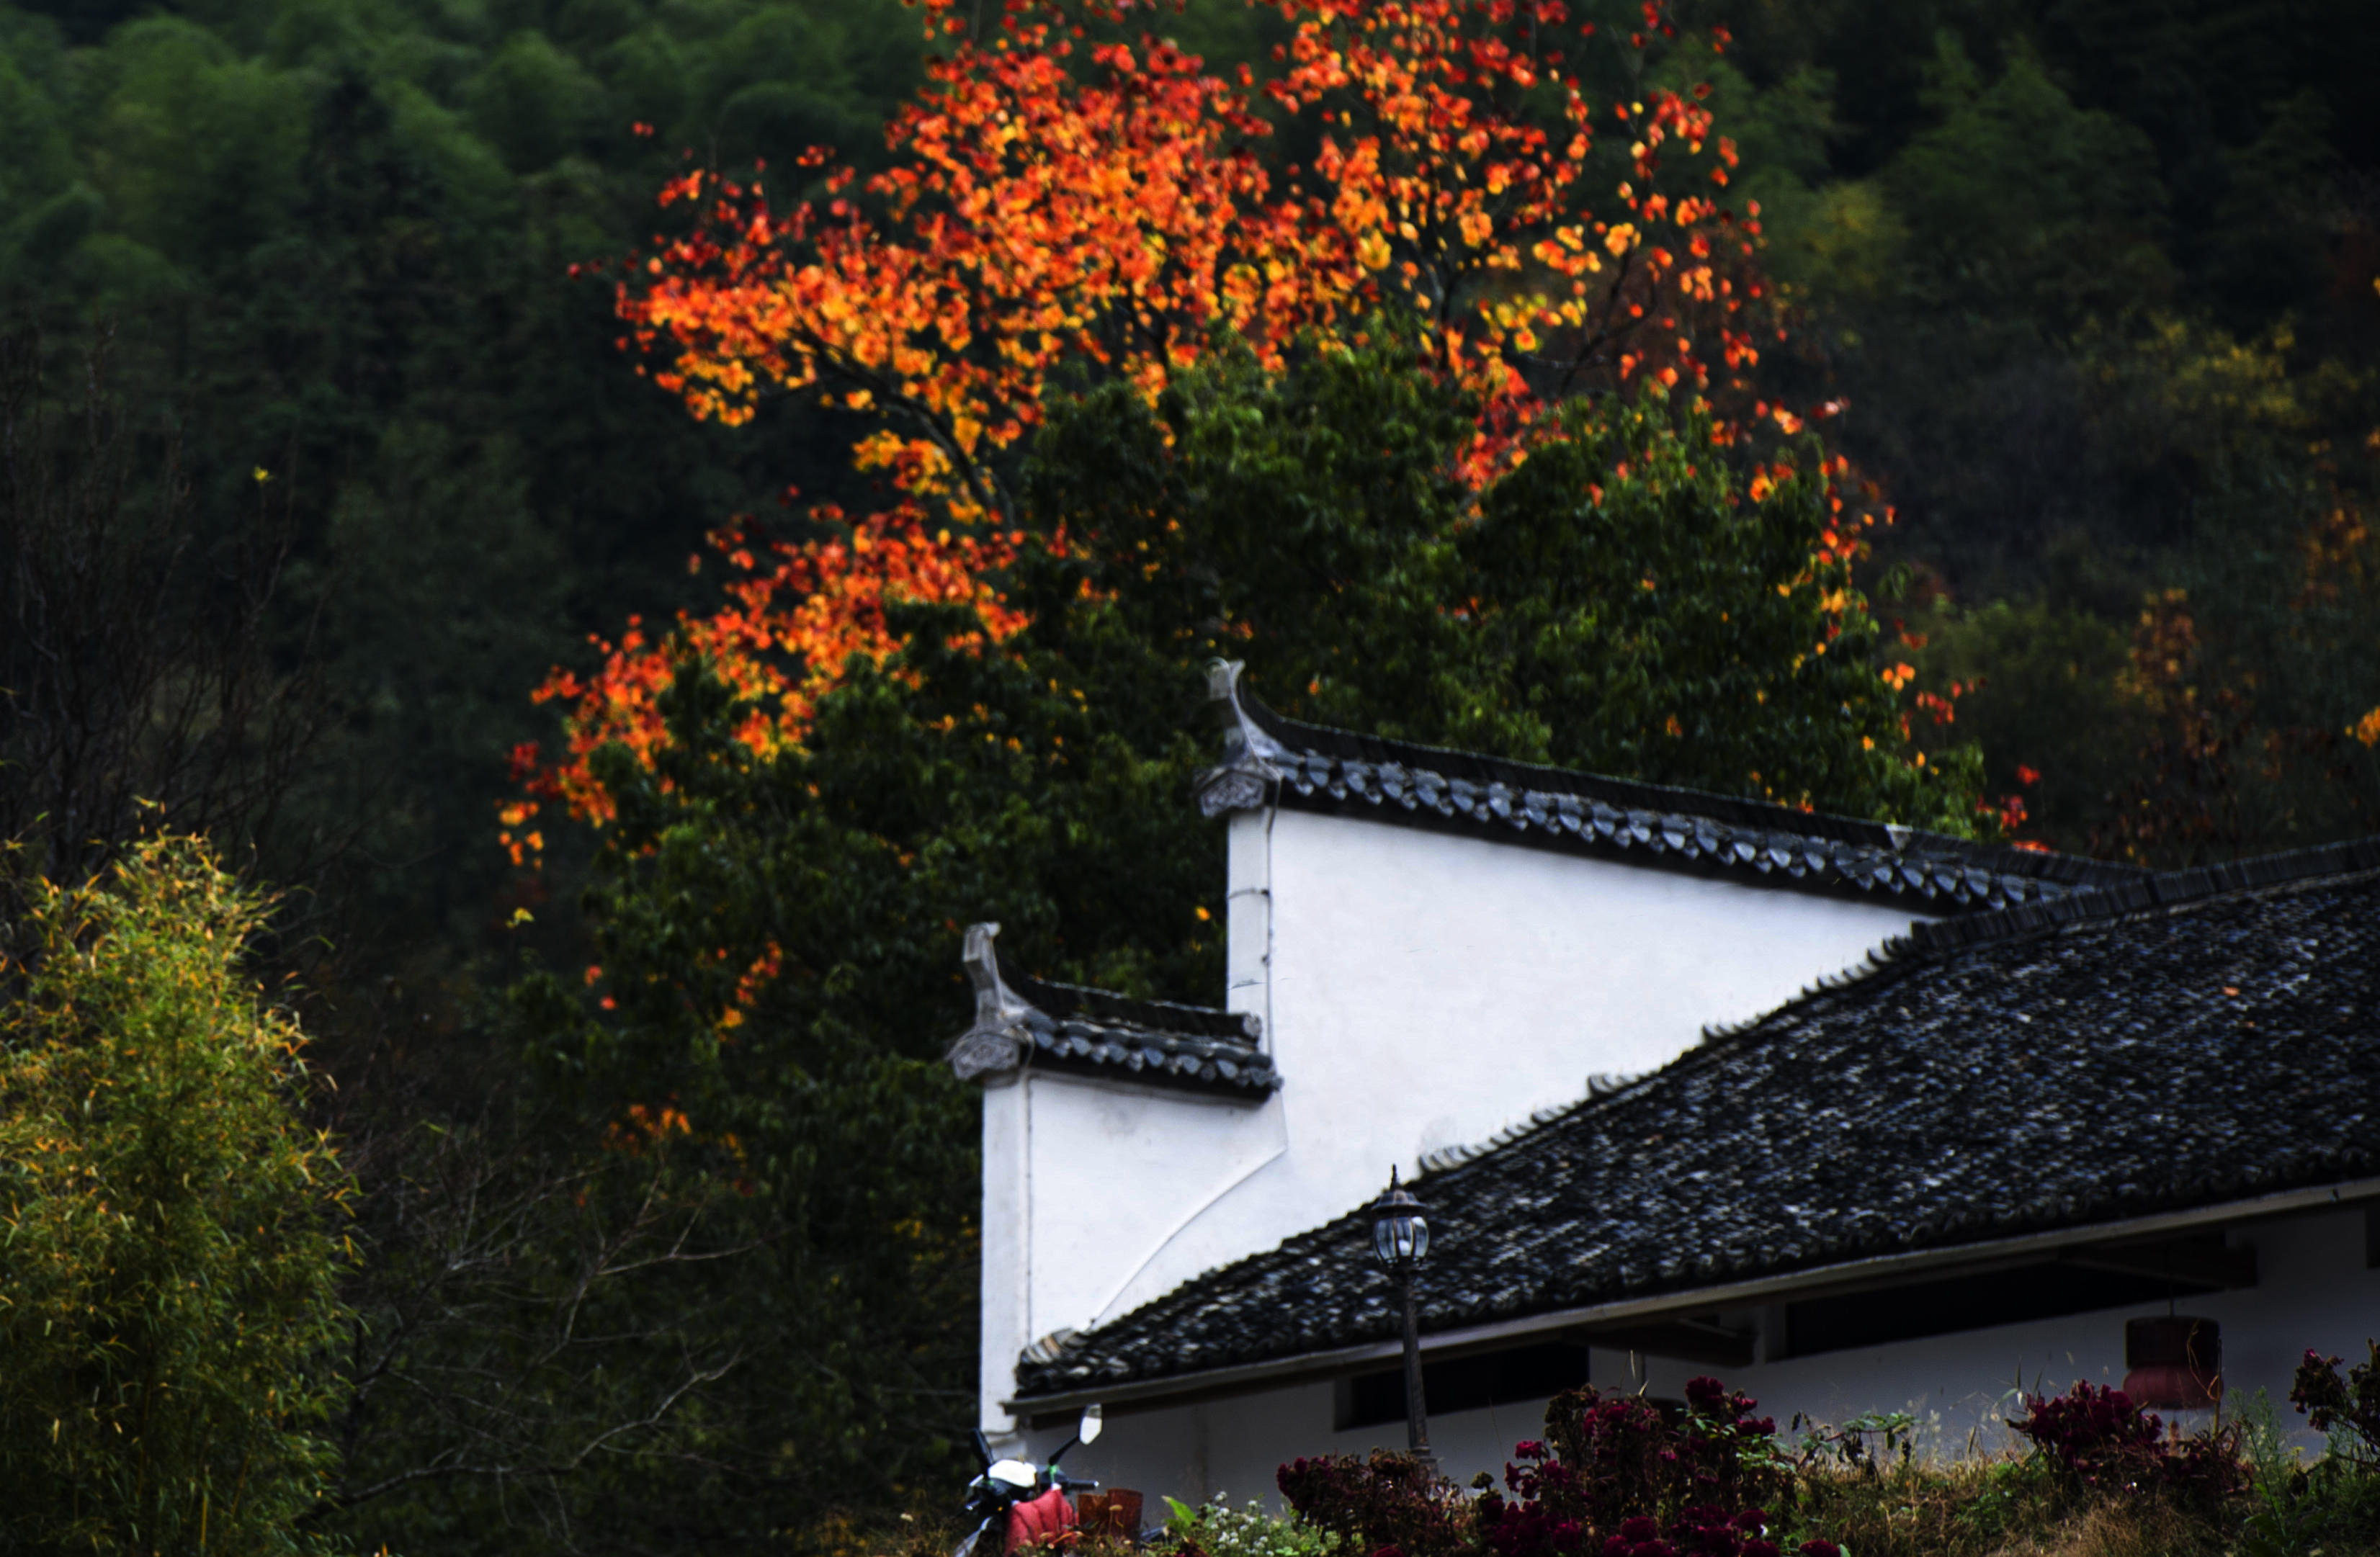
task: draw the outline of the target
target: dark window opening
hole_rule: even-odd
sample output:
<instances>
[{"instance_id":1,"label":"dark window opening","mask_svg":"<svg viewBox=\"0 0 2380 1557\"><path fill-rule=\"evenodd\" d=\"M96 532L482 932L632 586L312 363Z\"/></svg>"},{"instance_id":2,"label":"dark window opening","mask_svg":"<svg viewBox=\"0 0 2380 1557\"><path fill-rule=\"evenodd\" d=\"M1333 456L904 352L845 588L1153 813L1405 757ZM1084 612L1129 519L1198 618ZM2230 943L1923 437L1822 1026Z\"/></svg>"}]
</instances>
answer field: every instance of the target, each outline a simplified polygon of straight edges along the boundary
<instances>
[{"instance_id":1,"label":"dark window opening","mask_svg":"<svg viewBox=\"0 0 2380 1557\"><path fill-rule=\"evenodd\" d=\"M2198 1285L2065 1263L2043 1264L1788 1304L1786 1318L1786 1356L1803 1356L2136 1305L2164 1304L2170 1293L2184 1297L2204 1289Z\"/></svg>"},{"instance_id":2,"label":"dark window opening","mask_svg":"<svg viewBox=\"0 0 2380 1557\"><path fill-rule=\"evenodd\" d=\"M1424 1402L1431 1417L1484 1407L1542 1399L1588 1382L1588 1348L1569 1343L1548 1343L1424 1364ZM1401 1367L1340 1380L1336 1392L1335 1425L1339 1431L1406 1420L1404 1373Z\"/></svg>"}]
</instances>

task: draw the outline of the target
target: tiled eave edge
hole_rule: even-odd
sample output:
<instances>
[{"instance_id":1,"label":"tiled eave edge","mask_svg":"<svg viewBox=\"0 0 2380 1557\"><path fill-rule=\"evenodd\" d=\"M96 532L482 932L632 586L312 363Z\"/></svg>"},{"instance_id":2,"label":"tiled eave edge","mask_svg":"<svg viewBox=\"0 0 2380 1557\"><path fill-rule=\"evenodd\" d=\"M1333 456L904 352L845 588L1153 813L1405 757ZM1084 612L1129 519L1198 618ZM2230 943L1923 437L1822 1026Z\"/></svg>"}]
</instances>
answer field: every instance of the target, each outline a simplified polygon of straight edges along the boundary
<instances>
[{"instance_id":1,"label":"tiled eave edge","mask_svg":"<svg viewBox=\"0 0 2380 1557\"><path fill-rule=\"evenodd\" d=\"M2077 1246L2150 1237L2380 1199L2380 1178L2366 1177L2105 1222L1898 1253L1865 1257L1734 1281L1449 1327L1420 1336L1425 1356L1449 1357L1496 1349L1548 1333L1867 1289L1916 1278L2022 1265ZM1019 1414L1066 1411L1096 1401L1113 1407L1151 1406L1342 1375L1401 1357L1402 1340L1383 1339L1213 1369L1146 1378L1084 1382L1044 1394L1022 1394L1002 1406Z\"/></svg>"},{"instance_id":2,"label":"tiled eave edge","mask_svg":"<svg viewBox=\"0 0 2380 1557\"><path fill-rule=\"evenodd\" d=\"M1813 816L1808 830L1796 830L1783 808L1611 781L1603 786L1649 801L1657 796L1746 815L1774 813L1775 824L1766 825L1492 778L1484 782L1396 760L1378 761L1296 748L1279 736L1245 703L1234 665L1220 664L1210 672L1210 694L1226 718L1226 760L1196 779L1197 803L1208 816L1272 803L1301 810L1423 827L1730 877L1763 876L1780 887L1871 899L1884 894L1911 899L1916 911L1940 913L2051 903L2147 874L2068 857L1966 849L1958 839L1911 830Z\"/></svg>"},{"instance_id":3,"label":"tiled eave edge","mask_svg":"<svg viewBox=\"0 0 2380 1557\"><path fill-rule=\"evenodd\" d=\"M1239 1101L1259 1102L1280 1089L1282 1080L1253 1033L1245 1043L1210 1033L1177 1032L1121 1020L1095 1020L1083 1015L1053 1015L1013 989L1002 977L994 947L998 924L978 923L967 929L962 960L977 995L974 1022L950 1044L944 1056L960 1080L996 1083L1035 1071L1123 1084L1138 1084L1214 1094ZM1184 1011L1212 1022L1253 1022L1253 1018L1127 1000L1123 996L1026 980L1025 985L1079 1007L1090 996L1112 1010Z\"/></svg>"},{"instance_id":4,"label":"tiled eave edge","mask_svg":"<svg viewBox=\"0 0 2380 1557\"><path fill-rule=\"evenodd\" d=\"M1059 1073L1109 1080L1172 1086L1257 1099L1279 1090L1282 1080L1266 1054L1215 1039L1125 1028L1104 1028L1078 1021L1046 1026L1028 1020L1022 1026L1031 1044L1021 1068L1027 1073Z\"/></svg>"}]
</instances>

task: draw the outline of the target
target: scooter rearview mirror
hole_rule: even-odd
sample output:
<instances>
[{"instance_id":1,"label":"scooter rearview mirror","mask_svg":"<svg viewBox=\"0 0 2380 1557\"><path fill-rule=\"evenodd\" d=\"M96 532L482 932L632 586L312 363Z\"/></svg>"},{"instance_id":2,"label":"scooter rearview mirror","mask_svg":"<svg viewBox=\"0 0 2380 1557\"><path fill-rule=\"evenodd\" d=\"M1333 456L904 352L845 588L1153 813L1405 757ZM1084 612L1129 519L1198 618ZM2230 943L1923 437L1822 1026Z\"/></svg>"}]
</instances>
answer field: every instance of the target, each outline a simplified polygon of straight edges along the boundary
<instances>
[{"instance_id":1,"label":"scooter rearview mirror","mask_svg":"<svg viewBox=\"0 0 2380 1557\"><path fill-rule=\"evenodd\" d=\"M1096 1442L1102 1430L1103 1419L1103 1409L1101 1404L1094 1403L1085 1407L1077 1435L1078 1441L1087 1445Z\"/></svg>"}]
</instances>

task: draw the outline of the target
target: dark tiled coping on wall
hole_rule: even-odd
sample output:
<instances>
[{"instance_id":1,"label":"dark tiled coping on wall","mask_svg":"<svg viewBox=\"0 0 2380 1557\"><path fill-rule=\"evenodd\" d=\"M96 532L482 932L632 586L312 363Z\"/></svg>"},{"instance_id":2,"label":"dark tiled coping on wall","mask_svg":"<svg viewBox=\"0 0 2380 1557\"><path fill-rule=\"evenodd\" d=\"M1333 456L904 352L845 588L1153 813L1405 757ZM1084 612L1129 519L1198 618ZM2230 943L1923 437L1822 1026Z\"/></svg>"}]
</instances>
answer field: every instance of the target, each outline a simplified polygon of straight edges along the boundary
<instances>
[{"instance_id":1,"label":"dark tiled coping on wall","mask_svg":"<svg viewBox=\"0 0 2380 1557\"><path fill-rule=\"evenodd\" d=\"M1954 914L2058 900L2076 892L2146 878L2138 868L2037 851L1982 846L1949 835L1800 811L1771 803L1527 765L1300 723L1269 711L1238 686L1235 670L1219 667L1212 690L1226 717L1225 760L1199 778L1199 803L1209 815L1274 803L1298 809L1460 832L1505 841L1734 876L1837 895L1902 899L1917 914Z\"/></svg>"},{"instance_id":2,"label":"dark tiled coping on wall","mask_svg":"<svg viewBox=\"0 0 2380 1557\"><path fill-rule=\"evenodd\" d=\"M1100 990L1019 976L1008 978L1008 986L1032 1007L1021 1022L1033 1046L1027 1066L1246 1095L1263 1095L1280 1088L1281 1077L1260 1047L1251 1018L1209 1008L1132 998Z\"/></svg>"}]
</instances>

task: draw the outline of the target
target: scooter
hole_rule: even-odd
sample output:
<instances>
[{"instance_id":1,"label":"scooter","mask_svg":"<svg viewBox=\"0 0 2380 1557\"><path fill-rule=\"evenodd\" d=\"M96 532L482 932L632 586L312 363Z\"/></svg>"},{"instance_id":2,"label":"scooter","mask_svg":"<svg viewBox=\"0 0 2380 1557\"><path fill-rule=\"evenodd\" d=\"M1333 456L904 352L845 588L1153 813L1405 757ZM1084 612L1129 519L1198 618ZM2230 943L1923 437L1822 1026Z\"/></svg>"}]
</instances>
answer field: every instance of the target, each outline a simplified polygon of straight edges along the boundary
<instances>
[{"instance_id":1,"label":"scooter","mask_svg":"<svg viewBox=\"0 0 2380 1557\"><path fill-rule=\"evenodd\" d=\"M995 1459L980 1429L974 1430L974 1444L983 1470L969 1485L964 1511L970 1528L951 1557L1012 1557L1026 1548L1061 1540L1079 1524L1070 1492L1097 1490L1097 1481L1067 1478L1057 1464L1071 1448L1097 1441L1102 1429L1102 1407L1095 1403L1085 1409L1076 1435L1041 1467L1020 1459Z\"/></svg>"}]
</instances>

